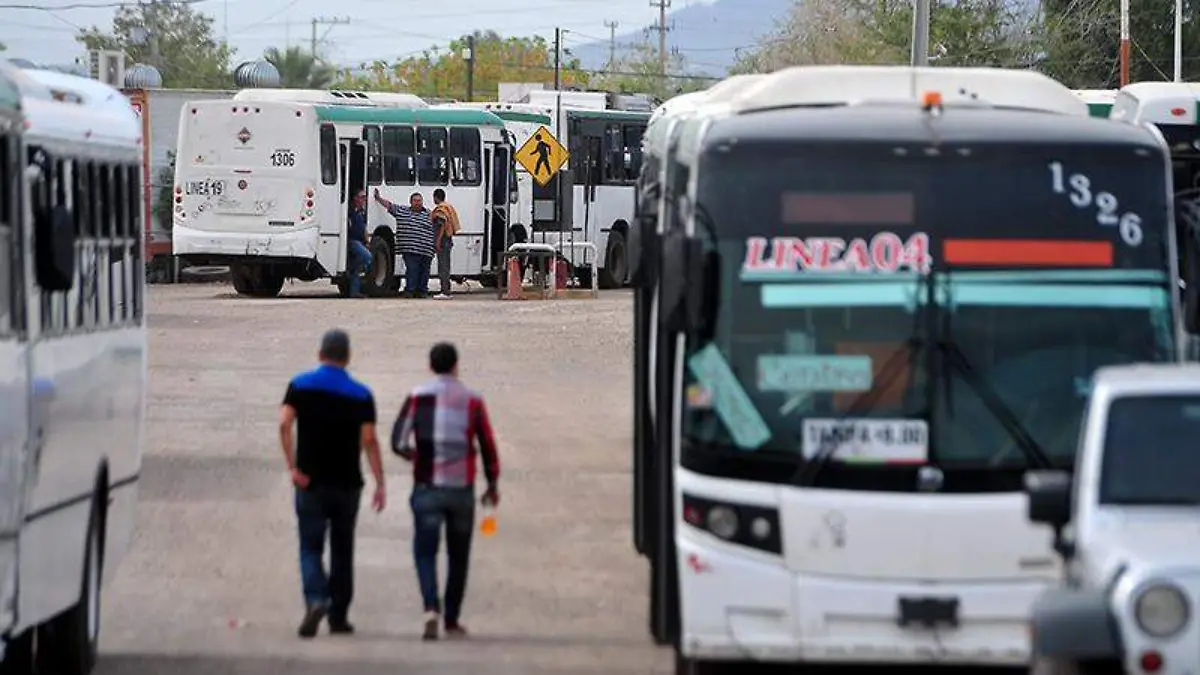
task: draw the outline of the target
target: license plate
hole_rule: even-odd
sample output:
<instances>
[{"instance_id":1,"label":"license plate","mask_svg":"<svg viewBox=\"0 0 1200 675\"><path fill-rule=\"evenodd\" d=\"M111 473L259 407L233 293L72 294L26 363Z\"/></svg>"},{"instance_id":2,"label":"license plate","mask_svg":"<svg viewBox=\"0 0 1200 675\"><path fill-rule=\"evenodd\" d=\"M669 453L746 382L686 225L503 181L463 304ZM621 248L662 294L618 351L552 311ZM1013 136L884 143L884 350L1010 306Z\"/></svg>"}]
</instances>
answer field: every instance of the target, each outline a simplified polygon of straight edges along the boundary
<instances>
[{"instance_id":1,"label":"license plate","mask_svg":"<svg viewBox=\"0 0 1200 675\"><path fill-rule=\"evenodd\" d=\"M935 628L941 626L958 627L958 619L959 599L955 597L902 597L898 597L898 613L897 622L900 627L909 627L914 625L926 628Z\"/></svg>"},{"instance_id":2,"label":"license plate","mask_svg":"<svg viewBox=\"0 0 1200 675\"><path fill-rule=\"evenodd\" d=\"M224 180L212 179L207 180L188 181L185 187L185 191L187 195L210 196L219 196L224 194L226 184Z\"/></svg>"},{"instance_id":3,"label":"license plate","mask_svg":"<svg viewBox=\"0 0 1200 675\"><path fill-rule=\"evenodd\" d=\"M824 448L832 444L837 448L832 458L836 461L875 463L925 463L928 458L928 424L923 420L893 419L810 419L803 422L803 453L806 458L812 458Z\"/></svg>"}]
</instances>

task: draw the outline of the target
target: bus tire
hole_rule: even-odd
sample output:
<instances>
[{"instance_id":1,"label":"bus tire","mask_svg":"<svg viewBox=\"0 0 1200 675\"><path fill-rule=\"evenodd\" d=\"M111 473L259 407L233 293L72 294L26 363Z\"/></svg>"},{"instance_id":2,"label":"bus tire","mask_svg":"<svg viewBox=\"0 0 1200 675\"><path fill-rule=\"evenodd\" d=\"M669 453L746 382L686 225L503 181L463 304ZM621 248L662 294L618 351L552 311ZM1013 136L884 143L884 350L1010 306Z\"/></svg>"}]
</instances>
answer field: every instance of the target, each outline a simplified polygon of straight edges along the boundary
<instances>
[{"instance_id":1,"label":"bus tire","mask_svg":"<svg viewBox=\"0 0 1200 675\"><path fill-rule=\"evenodd\" d=\"M621 231L610 231L606 249L605 266L599 269L599 287L603 289L613 289L622 287L628 274L628 257L625 236Z\"/></svg>"},{"instance_id":2,"label":"bus tire","mask_svg":"<svg viewBox=\"0 0 1200 675\"><path fill-rule=\"evenodd\" d=\"M243 263L231 264L230 271L231 278L235 291L240 295L261 298L272 298L277 296L282 289L285 280L284 276L273 271L267 265L255 265Z\"/></svg>"},{"instance_id":3,"label":"bus tire","mask_svg":"<svg viewBox=\"0 0 1200 675\"><path fill-rule=\"evenodd\" d=\"M370 264L363 280L363 289L365 294L374 297L382 297L389 294L393 287L395 258L391 244L383 237L376 235L371 238L369 249L371 256Z\"/></svg>"},{"instance_id":4,"label":"bus tire","mask_svg":"<svg viewBox=\"0 0 1200 675\"><path fill-rule=\"evenodd\" d=\"M37 639L37 652L38 672L54 673L58 675L89 675L95 666L100 628L100 607L103 566L104 519L102 511L103 492L96 491L87 528L83 575L80 598L76 605L40 627Z\"/></svg>"}]
</instances>

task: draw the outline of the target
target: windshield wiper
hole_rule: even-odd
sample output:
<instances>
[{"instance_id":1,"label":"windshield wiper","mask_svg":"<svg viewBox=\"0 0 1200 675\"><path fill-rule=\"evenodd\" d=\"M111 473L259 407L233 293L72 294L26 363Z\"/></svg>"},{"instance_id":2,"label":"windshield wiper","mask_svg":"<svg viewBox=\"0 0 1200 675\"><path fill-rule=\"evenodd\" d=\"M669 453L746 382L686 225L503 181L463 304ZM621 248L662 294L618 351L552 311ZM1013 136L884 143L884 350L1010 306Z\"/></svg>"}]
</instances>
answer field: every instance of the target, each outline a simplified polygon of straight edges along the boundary
<instances>
[{"instance_id":1,"label":"windshield wiper","mask_svg":"<svg viewBox=\"0 0 1200 675\"><path fill-rule=\"evenodd\" d=\"M873 379L871 388L855 398L845 412L837 421L838 427L872 409L882 396L893 384L904 371L906 366L911 368L926 340L921 335L922 316L928 308L928 298L923 301L918 297L918 305L915 311L911 336L894 352L888 358L880 370L880 378ZM821 470L832 461L835 454L842 445L845 435L834 432L831 436L823 440L812 458L803 464L791 483L807 487L815 486L815 481ZM922 281L918 278L918 289Z\"/></svg>"},{"instance_id":2,"label":"windshield wiper","mask_svg":"<svg viewBox=\"0 0 1200 675\"><path fill-rule=\"evenodd\" d=\"M1006 431L1011 436L1030 464L1037 468L1052 468L1052 463L1042 445L1029 434L1010 407L1001 398L972 364L953 339L950 318L951 312L944 312L940 334L934 344L945 358L945 362L958 371L969 386ZM947 369L940 367L945 396L950 397L952 377ZM947 408L951 416L955 415L949 398ZM947 276L947 286L949 291L949 276Z\"/></svg>"}]
</instances>

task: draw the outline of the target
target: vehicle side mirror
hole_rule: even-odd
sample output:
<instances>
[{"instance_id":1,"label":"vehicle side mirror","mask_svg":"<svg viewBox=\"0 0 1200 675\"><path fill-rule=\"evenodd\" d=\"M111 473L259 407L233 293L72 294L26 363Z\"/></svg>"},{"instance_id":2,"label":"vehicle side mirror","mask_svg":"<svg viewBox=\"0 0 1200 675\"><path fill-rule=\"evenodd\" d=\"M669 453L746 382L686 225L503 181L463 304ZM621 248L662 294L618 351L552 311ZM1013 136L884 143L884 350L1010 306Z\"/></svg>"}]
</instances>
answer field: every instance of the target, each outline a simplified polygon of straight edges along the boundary
<instances>
[{"instance_id":1,"label":"vehicle side mirror","mask_svg":"<svg viewBox=\"0 0 1200 675\"><path fill-rule=\"evenodd\" d=\"M632 286L642 288L653 286L657 279L658 248L661 242L656 229L656 222L643 218L639 218L635 225L629 232L630 267L630 278Z\"/></svg>"},{"instance_id":2,"label":"vehicle side mirror","mask_svg":"<svg viewBox=\"0 0 1200 675\"><path fill-rule=\"evenodd\" d=\"M688 240L687 253L686 323L688 332L697 335L702 342L711 338L716 309L716 300L719 296L719 257L716 251L707 250L702 240L693 238Z\"/></svg>"},{"instance_id":3,"label":"vehicle side mirror","mask_svg":"<svg viewBox=\"0 0 1200 675\"><path fill-rule=\"evenodd\" d=\"M688 250L689 240L684 232L676 230L667 233L660 240L661 253L660 257L661 265L659 280L661 291L659 310L659 322L667 332L686 329L685 304L688 294Z\"/></svg>"},{"instance_id":4,"label":"vehicle side mirror","mask_svg":"<svg viewBox=\"0 0 1200 675\"><path fill-rule=\"evenodd\" d=\"M1025 489L1028 499L1028 518L1031 522L1049 525L1053 529L1055 550L1065 558L1070 558L1073 553L1069 545L1063 538L1063 530L1071 520L1071 502L1072 480L1071 474L1061 471L1032 471L1025 474Z\"/></svg>"},{"instance_id":5,"label":"vehicle side mirror","mask_svg":"<svg viewBox=\"0 0 1200 675\"><path fill-rule=\"evenodd\" d=\"M75 231L74 220L69 210L64 205L58 205L51 208L39 209L34 217L35 271L38 285L45 291L67 291L72 288L75 274Z\"/></svg>"}]
</instances>

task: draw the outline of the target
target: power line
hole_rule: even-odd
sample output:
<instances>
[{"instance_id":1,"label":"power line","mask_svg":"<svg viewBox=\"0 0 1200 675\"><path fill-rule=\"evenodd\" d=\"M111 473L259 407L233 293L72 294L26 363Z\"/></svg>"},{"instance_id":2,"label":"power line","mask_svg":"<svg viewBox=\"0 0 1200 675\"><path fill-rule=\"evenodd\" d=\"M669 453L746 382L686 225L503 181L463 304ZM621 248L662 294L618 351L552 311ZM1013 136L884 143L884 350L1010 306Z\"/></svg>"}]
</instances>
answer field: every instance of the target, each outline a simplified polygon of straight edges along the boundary
<instances>
[{"instance_id":1,"label":"power line","mask_svg":"<svg viewBox=\"0 0 1200 675\"><path fill-rule=\"evenodd\" d=\"M101 9L126 7L130 4L128 0L123 2L76 3L47 7L39 5L25 4L0 4L0 9L33 10L51 13L58 11L82 9ZM210 0L160 0L167 4L179 4L188 5L202 3Z\"/></svg>"}]
</instances>

